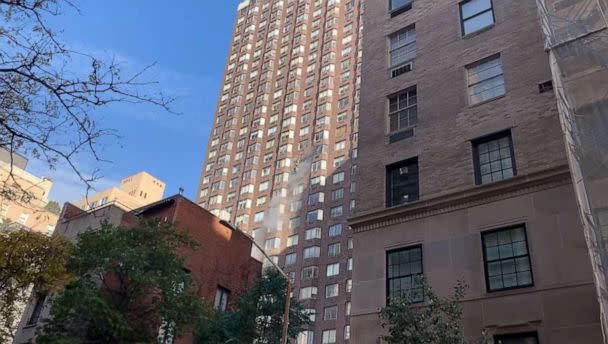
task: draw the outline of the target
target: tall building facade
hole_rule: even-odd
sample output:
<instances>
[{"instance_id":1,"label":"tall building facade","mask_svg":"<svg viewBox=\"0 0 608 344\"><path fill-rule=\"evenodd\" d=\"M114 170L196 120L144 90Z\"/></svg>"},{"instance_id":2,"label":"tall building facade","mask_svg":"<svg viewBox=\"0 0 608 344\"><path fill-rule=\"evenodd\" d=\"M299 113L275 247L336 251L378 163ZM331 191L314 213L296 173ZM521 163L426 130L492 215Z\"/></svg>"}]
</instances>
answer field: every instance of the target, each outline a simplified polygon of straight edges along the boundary
<instances>
[{"instance_id":1,"label":"tall building facade","mask_svg":"<svg viewBox=\"0 0 608 344\"><path fill-rule=\"evenodd\" d=\"M28 160L23 156L0 149L0 198L0 220L4 226L14 227L44 233L49 235L53 233L59 215L47 208L49 201L49 196L53 183L50 178L36 176L27 171Z\"/></svg>"},{"instance_id":2,"label":"tall building facade","mask_svg":"<svg viewBox=\"0 0 608 344\"><path fill-rule=\"evenodd\" d=\"M418 304L424 305L422 278L441 296L449 296L459 279L469 286L462 303L464 332L469 342L480 342L484 336L492 343L582 343L602 343L599 310L591 265L576 201L559 119L548 55L545 50L535 0L492 1L488 0L378 0L366 2L364 25L360 131L359 183L357 213L350 221L354 234L354 261L352 307L352 343L378 343L384 333L377 312L396 298L405 297Z\"/></svg>"},{"instance_id":3,"label":"tall building facade","mask_svg":"<svg viewBox=\"0 0 608 344\"><path fill-rule=\"evenodd\" d=\"M144 171L142 171L133 175L123 178L118 187L111 187L100 192L89 195L73 204L84 210L89 210L104 206L111 203L125 210L132 210L158 201L162 199L165 188L165 183L154 176Z\"/></svg>"},{"instance_id":4,"label":"tall building facade","mask_svg":"<svg viewBox=\"0 0 608 344\"><path fill-rule=\"evenodd\" d=\"M306 307L314 322L297 340L301 343L343 343L350 338L349 320L352 260L351 255L352 241L345 219L357 208L353 197L356 193L359 78L361 58L359 43L361 34L360 17L361 6L358 0L264 0L243 2L239 6L219 101L200 183L198 204L248 232L265 247L265 251L292 276L293 292Z\"/></svg>"}]
</instances>

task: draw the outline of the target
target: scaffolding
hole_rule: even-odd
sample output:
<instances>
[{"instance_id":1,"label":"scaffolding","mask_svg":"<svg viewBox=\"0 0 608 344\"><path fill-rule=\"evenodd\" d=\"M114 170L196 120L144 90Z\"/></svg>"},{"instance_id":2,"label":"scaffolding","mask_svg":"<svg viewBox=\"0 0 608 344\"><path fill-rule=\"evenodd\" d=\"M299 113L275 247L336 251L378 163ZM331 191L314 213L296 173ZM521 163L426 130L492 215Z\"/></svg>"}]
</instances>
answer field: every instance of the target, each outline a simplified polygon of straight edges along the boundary
<instances>
[{"instance_id":1,"label":"scaffolding","mask_svg":"<svg viewBox=\"0 0 608 344\"><path fill-rule=\"evenodd\" d=\"M545 40L545 47L548 52L553 76L553 83L558 102L559 113L574 187L585 233L586 242L591 260L600 309L600 318L605 344L608 344L608 227L608 15L608 0L537 0L540 21Z\"/></svg>"}]
</instances>

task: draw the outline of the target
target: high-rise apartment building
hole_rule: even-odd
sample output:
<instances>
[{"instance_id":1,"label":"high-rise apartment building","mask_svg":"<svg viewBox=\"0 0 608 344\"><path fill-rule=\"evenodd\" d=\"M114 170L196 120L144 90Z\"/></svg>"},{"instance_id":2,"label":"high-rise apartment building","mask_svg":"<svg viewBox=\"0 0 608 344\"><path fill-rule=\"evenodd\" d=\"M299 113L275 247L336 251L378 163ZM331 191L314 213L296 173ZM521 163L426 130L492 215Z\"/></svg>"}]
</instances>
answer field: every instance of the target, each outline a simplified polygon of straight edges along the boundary
<instances>
[{"instance_id":1,"label":"high-rise apartment building","mask_svg":"<svg viewBox=\"0 0 608 344\"><path fill-rule=\"evenodd\" d=\"M349 320L352 260L350 233L345 220L356 207L354 197L356 193L358 116L360 59L360 2L356 0L263 0L242 2L239 6L219 101L202 174L198 198L199 204L251 234L292 277L294 284L294 293L309 311L314 322L310 329L299 336L298 343L344 343L350 336Z\"/></svg>"},{"instance_id":2,"label":"high-rise apartment building","mask_svg":"<svg viewBox=\"0 0 608 344\"><path fill-rule=\"evenodd\" d=\"M377 0L365 2L360 129L359 180L357 214L349 221L354 233L354 261L352 307L352 343L380 343L383 333L377 311L400 296L424 306L423 277L440 296L449 296L459 279L470 286L461 304L464 310L462 323L468 342L479 343L485 334L490 343L515 344L603 343L594 279L568 165L547 52L544 48L536 0ZM555 1L554 8L565 8L582 2ZM583 71L570 64L571 70Z\"/></svg>"}]
</instances>

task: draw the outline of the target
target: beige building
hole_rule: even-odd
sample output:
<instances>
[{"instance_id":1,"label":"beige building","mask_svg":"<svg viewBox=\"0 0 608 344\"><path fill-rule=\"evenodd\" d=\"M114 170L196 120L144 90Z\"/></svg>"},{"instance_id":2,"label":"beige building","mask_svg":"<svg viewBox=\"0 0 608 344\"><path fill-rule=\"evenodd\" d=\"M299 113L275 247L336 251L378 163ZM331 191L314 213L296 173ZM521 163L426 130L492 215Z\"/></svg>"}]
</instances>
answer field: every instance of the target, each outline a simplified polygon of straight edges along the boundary
<instances>
[{"instance_id":1,"label":"beige building","mask_svg":"<svg viewBox=\"0 0 608 344\"><path fill-rule=\"evenodd\" d=\"M25 228L44 233L52 233L57 222L58 214L53 213L45 209L48 202L48 198L52 185L52 181L48 178L39 178L26 171L27 163L27 159L18 155L13 152L12 165L10 154L4 150L0 152L0 187L3 191L0 194L0 220L5 221L22 226Z\"/></svg>"},{"instance_id":2,"label":"beige building","mask_svg":"<svg viewBox=\"0 0 608 344\"><path fill-rule=\"evenodd\" d=\"M378 0L365 2L359 155L360 174L356 215L349 221L354 233L351 342L359 344L379 343L383 333L377 312L395 297L408 296L423 305L426 300L417 281L423 276L440 296L448 296L459 279L470 285L462 303L464 332L471 344L478 342L485 331L496 344L602 344L599 310L590 260L578 211L561 131L548 56L544 49L535 0Z\"/></svg>"},{"instance_id":3,"label":"beige building","mask_svg":"<svg viewBox=\"0 0 608 344\"><path fill-rule=\"evenodd\" d=\"M87 196L86 198L76 202L74 204L82 209L87 210L94 209L105 205L111 203L125 210L132 210L157 201L161 199L163 195L165 187L165 183L146 172L142 171L134 175L122 179L118 187L112 187L104 191Z\"/></svg>"}]
</instances>

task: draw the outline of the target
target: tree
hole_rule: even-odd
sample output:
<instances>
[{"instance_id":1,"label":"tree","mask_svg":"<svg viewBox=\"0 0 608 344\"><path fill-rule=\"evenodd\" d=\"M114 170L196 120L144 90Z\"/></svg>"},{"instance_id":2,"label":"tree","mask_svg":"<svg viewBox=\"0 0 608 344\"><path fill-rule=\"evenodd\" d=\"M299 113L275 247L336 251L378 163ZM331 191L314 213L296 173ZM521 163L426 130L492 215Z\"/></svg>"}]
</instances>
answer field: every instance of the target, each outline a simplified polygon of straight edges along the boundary
<instances>
[{"instance_id":1,"label":"tree","mask_svg":"<svg viewBox=\"0 0 608 344\"><path fill-rule=\"evenodd\" d=\"M26 230L15 230L4 224L0 230L0 342L5 343L10 342L15 330L25 304L32 290L36 293L51 293L57 291L70 281L70 276L65 265L73 246L65 239L59 236L50 237L39 233Z\"/></svg>"},{"instance_id":2,"label":"tree","mask_svg":"<svg viewBox=\"0 0 608 344\"><path fill-rule=\"evenodd\" d=\"M46 204L45 209L46 210L54 214L59 215L61 211L61 208L58 202L54 201L50 201Z\"/></svg>"},{"instance_id":3,"label":"tree","mask_svg":"<svg viewBox=\"0 0 608 344\"><path fill-rule=\"evenodd\" d=\"M173 99L155 90L155 83L144 79L145 73L153 64L131 74L124 73L119 62L112 58L106 61L94 56L72 50L61 42L60 38L47 22L49 18L59 16L65 8L78 11L71 0L0 0L0 11L3 21L0 25L0 146L11 153L16 152L42 160L52 169L58 164L64 164L70 167L88 187L98 178L98 171L93 171L91 175L79 168L76 159L80 157L103 161L96 148L102 139L118 135L115 131L98 126L95 115L96 111L114 103L147 103L168 110ZM13 177L0 186L0 195L13 199L27 198L27 191L24 187L17 195L9 186L17 182ZM89 66L84 71L82 66Z\"/></svg>"},{"instance_id":4,"label":"tree","mask_svg":"<svg viewBox=\"0 0 608 344\"><path fill-rule=\"evenodd\" d=\"M195 334L195 342L203 344L222 344L226 343L243 344L249 344L253 342L273 344L281 344L285 298L287 290L287 280L275 269L267 269L265 274L255 283L253 287L240 297L236 304L236 310L232 312L208 312L199 325ZM303 310L303 306L293 297L290 306L288 334L290 338L295 338L310 322L309 317Z\"/></svg>"},{"instance_id":5,"label":"tree","mask_svg":"<svg viewBox=\"0 0 608 344\"><path fill-rule=\"evenodd\" d=\"M195 322L201 311L200 299L195 292L190 275L183 267L184 258L178 254L196 248L196 244L184 233L177 230L173 225L150 220L142 220L134 228L122 228L104 222L99 230L85 232L79 235L74 253L68 262L69 269L75 277L74 282L67 286L52 303L49 317L45 322L37 343L62 343L66 341L77 343L156 343L160 327L166 338L177 338L185 327Z\"/></svg>"},{"instance_id":6,"label":"tree","mask_svg":"<svg viewBox=\"0 0 608 344\"><path fill-rule=\"evenodd\" d=\"M455 287L453 295L448 298L439 298L425 281L420 281L424 286L425 305L414 305L407 296L400 299L391 300L389 305L382 309L380 313L381 325L389 333L382 338L390 344L464 344L465 340L461 324L462 310L459 303L464 296L467 286L460 280Z\"/></svg>"}]
</instances>

